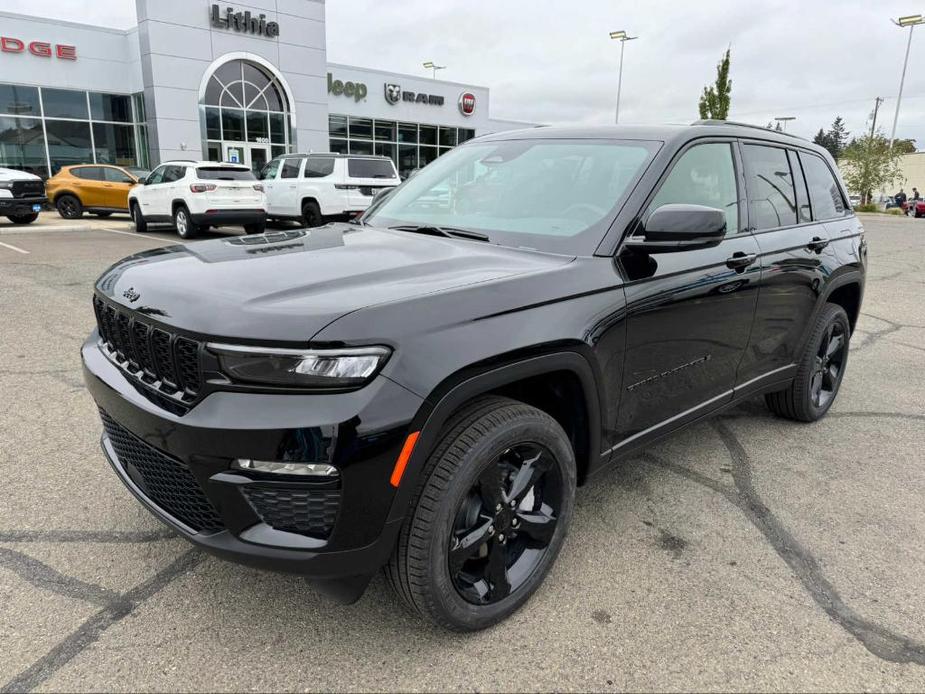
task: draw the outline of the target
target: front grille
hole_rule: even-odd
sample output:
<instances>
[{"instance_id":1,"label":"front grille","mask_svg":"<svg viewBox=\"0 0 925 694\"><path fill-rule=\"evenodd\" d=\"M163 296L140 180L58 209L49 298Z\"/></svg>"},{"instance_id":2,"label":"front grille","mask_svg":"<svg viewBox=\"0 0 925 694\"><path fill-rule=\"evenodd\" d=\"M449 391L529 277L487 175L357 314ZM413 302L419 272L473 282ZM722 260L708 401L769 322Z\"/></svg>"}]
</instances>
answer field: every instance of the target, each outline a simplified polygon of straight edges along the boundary
<instances>
[{"instance_id":1,"label":"front grille","mask_svg":"<svg viewBox=\"0 0 925 694\"><path fill-rule=\"evenodd\" d=\"M106 434L118 458L118 463L135 479L131 472L132 467L141 478L135 482L151 501L170 515L198 532L213 533L224 529L223 523L187 466L178 460L168 456L139 439L113 420L105 411L99 410Z\"/></svg>"},{"instance_id":2,"label":"front grille","mask_svg":"<svg viewBox=\"0 0 925 694\"><path fill-rule=\"evenodd\" d=\"M14 198L28 198L41 197L45 195L45 186L43 181L39 180L26 180L24 181L13 181L11 188L11 193Z\"/></svg>"},{"instance_id":3,"label":"front grille","mask_svg":"<svg viewBox=\"0 0 925 694\"><path fill-rule=\"evenodd\" d=\"M266 524L277 530L301 534L323 539L329 537L334 525L340 504L341 493L339 489L298 488L294 487L262 486L254 483L242 486L243 493L254 510Z\"/></svg>"},{"instance_id":4,"label":"front grille","mask_svg":"<svg viewBox=\"0 0 925 694\"><path fill-rule=\"evenodd\" d=\"M116 308L94 296L93 304L101 339L109 356L135 379L156 390L187 404L197 396L202 389L201 343L155 327L130 311Z\"/></svg>"}]
</instances>

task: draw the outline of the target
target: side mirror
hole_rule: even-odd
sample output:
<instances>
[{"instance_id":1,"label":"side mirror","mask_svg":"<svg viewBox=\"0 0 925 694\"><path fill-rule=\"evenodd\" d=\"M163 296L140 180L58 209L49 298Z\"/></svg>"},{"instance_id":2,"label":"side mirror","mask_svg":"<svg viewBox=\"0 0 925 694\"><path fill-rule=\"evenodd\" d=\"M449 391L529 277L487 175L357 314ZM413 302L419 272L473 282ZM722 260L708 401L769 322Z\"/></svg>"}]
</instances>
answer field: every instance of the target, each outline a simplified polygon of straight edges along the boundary
<instances>
[{"instance_id":1,"label":"side mirror","mask_svg":"<svg viewBox=\"0 0 925 694\"><path fill-rule=\"evenodd\" d=\"M628 248L637 249L646 253L662 253L711 247L719 244L726 234L726 215L721 209L689 204L667 204L658 208L651 214L646 222L643 237L634 236L628 239L625 244Z\"/></svg>"}]
</instances>

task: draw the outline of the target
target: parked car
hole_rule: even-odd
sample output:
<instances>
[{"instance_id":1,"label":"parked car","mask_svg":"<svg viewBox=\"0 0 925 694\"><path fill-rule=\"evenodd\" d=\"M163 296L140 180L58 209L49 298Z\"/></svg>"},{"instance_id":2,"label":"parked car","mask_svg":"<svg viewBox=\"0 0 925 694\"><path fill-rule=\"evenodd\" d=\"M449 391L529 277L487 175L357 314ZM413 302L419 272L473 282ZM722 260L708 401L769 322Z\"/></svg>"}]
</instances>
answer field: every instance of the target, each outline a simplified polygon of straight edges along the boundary
<instances>
[{"instance_id":1,"label":"parked car","mask_svg":"<svg viewBox=\"0 0 925 694\"><path fill-rule=\"evenodd\" d=\"M856 207L861 204L862 200L860 195L849 195L849 202L852 208Z\"/></svg>"},{"instance_id":2,"label":"parked car","mask_svg":"<svg viewBox=\"0 0 925 694\"><path fill-rule=\"evenodd\" d=\"M393 188L401 183L392 159L382 156L327 154L299 154L287 155L271 160L259 175L267 193L267 217L284 220L298 220L310 228L333 220L346 220L366 210L375 195L385 189Z\"/></svg>"},{"instance_id":3,"label":"parked car","mask_svg":"<svg viewBox=\"0 0 925 694\"><path fill-rule=\"evenodd\" d=\"M128 213L128 194L131 188L136 185L143 170L103 164L64 166L46 182L47 197L55 206L60 216L69 219L79 219L86 211L101 217L107 217L114 213Z\"/></svg>"},{"instance_id":4,"label":"parked car","mask_svg":"<svg viewBox=\"0 0 925 694\"><path fill-rule=\"evenodd\" d=\"M915 218L925 217L925 200L920 199L918 200L910 200L907 202L906 215L912 214Z\"/></svg>"},{"instance_id":5,"label":"parked car","mask_svg":"<svg viewBox=\"0 0 925 694\"><path fill-rule=\"evenodd\" d=\"M805 140L759 128L710 121L692 126L529 129L484 136L454 148L370 207L357 224L333 224L320 231L297 229L162 249L118 262L97 281L93 299L98 325L81 349L86 381L103 419L102 447L115 472L143 505L178 534L223 558L304 575L343 601L356 600L382 566L398 595L414 611L449 629L476 630L498 622L522 606L544 579L562 547L574 508L576 486L669 433L760 394L777 416L808 423L824 416L839 393L862 300L867 253L863 227L851 209L831 155ZM452 204L422 206L448 188Z\"/></svg>"},{"instance_id":6,"label":"parked car","mask_svg":"<svg viewBox=\"0 0 925 694\"><path fill-rule=\"evenodd\" d=\"M171 161L160 165L140 184L131 190L128 197L129 208L137 231L143 233L151 223L172 223L181 238L192 239L201 231L215 226L242 225L248 234L258 234L264 231L266 220L266 202L263 188L249 168L239 165L209 162Z\"/></svg>"},{"instance_id":7,"label":"parked car","mask_svg":"<svg viewBox=\"0 0 925 694\"><path fill-rule=\"evenodd\" d=\"M47 200L44 183L40 177L23 171L0 167L0 215L5 216L15 224L29 224L36 220L43 206Z\"/></svg>"}]
</instances>

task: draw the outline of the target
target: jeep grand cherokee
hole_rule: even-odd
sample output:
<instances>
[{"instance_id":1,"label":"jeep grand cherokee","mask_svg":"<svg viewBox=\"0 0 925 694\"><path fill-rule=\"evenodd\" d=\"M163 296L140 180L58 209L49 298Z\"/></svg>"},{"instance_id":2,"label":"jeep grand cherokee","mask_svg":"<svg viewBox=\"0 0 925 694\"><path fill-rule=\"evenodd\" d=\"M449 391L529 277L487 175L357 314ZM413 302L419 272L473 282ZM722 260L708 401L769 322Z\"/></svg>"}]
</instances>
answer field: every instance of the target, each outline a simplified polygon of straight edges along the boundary
<instances>
[{"instance_id":1,"label":"jeep grand cherokee","mask_svg":"<svg viewBox=\"0 0 925 694\"><path fill-rule=\"evenodd\" d=\"M867 246L832 160L825 150L792 136L735 124L705 122L688 127L541 128L480 137L451 151L372 205L359 223L275 232L157 249L126 258L102 274L92 300L99 325L82 348L86 379L104 421L103 448L118 477L152 513L188 540L220 556L256 566L303 574L345 602L356 599L381 567L406 605L447 628L472 631L496 623L524 604L547 574L566 537L577 485L665 434L758 394L780 416L806 423L823 417L838 393L863 292Z\"/></svg>"}]
</instances>

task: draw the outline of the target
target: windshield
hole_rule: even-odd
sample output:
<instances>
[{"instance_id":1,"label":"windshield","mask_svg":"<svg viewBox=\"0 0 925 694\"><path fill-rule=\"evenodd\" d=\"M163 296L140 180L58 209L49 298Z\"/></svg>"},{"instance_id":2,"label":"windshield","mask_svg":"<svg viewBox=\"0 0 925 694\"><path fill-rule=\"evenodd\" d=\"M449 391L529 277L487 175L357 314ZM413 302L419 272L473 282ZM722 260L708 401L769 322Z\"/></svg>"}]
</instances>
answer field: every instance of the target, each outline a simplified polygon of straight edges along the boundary
<instances>
[{"instance_id":1,"label":"windshield","mask_svg":"<svg viewBox=\"0 0 925 694\"><path fill-rule=\"evenodd\" d=\"M535 139L472 143L461 146L440 157L370 209L362 221L375 226L413 225L461 228L486 233L492 243L564 253L592 254L603 236L614 212L658 147L658 143L645 141Z\"/></svg>"}]
</instances>

